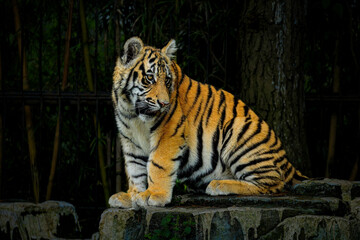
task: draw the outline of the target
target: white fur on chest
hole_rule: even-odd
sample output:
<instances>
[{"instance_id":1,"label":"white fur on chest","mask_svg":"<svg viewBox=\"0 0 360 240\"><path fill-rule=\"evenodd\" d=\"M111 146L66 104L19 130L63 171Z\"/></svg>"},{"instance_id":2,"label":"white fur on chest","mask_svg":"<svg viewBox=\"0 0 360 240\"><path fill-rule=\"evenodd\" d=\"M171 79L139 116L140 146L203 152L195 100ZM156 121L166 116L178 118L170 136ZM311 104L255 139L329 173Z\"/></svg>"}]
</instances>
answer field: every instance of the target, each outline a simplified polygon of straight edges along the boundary
<instances>
[{"instance_id":1,"label":"white fur on chest","mask_svg":"<svg viewBox=\"0 0 360 240\"><path fill-rule=\"evenodd\" d=\"M137 145L141 147L145 154L149 154L150 152L150 128L147 123L144 122L137 118L138 119L134 119L129 122L129 127L128 132L129 136Z\"/></svg>"}]
</instances>

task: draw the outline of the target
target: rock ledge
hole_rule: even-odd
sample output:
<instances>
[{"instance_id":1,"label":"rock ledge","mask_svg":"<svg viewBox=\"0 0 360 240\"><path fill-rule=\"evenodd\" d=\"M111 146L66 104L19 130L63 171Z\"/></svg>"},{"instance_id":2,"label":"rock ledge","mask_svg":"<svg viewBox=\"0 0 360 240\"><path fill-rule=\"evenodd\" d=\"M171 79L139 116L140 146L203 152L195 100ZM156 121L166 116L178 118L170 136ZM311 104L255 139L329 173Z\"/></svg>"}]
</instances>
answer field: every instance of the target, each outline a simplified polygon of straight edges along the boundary
<instances>
[{"instance_id":1,"label":"rock ledge","mask_svg":"<svg viewBox=\"0 0 360 240\"><path fill-rule=\"evenodd\" d=\"M354 182L332 179L324 179L322 180L309 180L295 186L288 193L274 196L230 196L212 197L205 195L191 195L175 196L172 203L167 208L160 208L152 207L136 211L116 208L110 208L104 211L101 217L99 229L101 239L349 239L353 240L360 239L360 182Z\"/></svg>"}]
</instances>

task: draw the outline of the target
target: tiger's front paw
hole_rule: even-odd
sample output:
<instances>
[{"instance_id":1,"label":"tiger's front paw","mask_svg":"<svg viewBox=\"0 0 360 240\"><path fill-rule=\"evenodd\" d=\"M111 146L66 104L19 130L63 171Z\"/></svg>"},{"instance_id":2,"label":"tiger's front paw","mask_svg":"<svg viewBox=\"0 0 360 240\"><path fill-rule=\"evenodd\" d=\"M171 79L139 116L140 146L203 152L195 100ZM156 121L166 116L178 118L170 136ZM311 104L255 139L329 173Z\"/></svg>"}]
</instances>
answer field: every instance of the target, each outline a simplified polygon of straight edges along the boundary
<instances>
[{"instance_id":1,"label":"tiger's front paw","mask_svg":"<svg viewBox=\"0 0 360 240\"><path fill-rule=\"evenodd\" d=\"M171 202L171 195L166 193L167 192L157 192L147 189L146 191L142 192L137 195L136 200L137 205L144 207L149 206L156 206L163 207L167 204Z\"/></svg>"},{"instance_id":2,"label":"tiger's front paw","mask_svg":"<svg viewBox=\"0 0 360 240\"><path fill-rule=\"evenodd\" d=\"M115 194L110 197L108 202L111 207L112 207L131 208L133 204L132 203L131 196L129 193L121 192L120 192Z\"/></svg>"}]
</instances>

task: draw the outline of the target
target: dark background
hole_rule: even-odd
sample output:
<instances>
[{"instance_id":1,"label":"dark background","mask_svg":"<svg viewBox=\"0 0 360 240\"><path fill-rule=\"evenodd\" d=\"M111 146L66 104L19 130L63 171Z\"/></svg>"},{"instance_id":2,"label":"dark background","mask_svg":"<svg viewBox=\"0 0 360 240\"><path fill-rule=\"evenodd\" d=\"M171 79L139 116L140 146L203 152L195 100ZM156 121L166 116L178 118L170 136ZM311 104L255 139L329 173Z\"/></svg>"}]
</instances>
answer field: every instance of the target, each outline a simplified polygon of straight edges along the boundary
<instances>
[{"instance_id":1,"label":"dark background","mask_svg":"<svg viewBox=\"0 0 360 240\"><path fill-rule=\"evenodd\" d=\"M359 68L360 52L360 4L358 0L325 0L303 1L275 1L266 8L264 1L207 1L201 0L85 1L81 15L81 1L60 1L0 0L0 167L0 201L14 200L41 201L48 199L63 200L74 204L78 209L100 211L105 207L108 196L118 190L126 190L121 154L117 151L116 130L110 94L114 63L126 40L133 36L140 36L145 44L162 47L172 38L176 39L178 47L177 61L187 75L196 80L224 88L245 101L277 130L284 126L285 122L269 119L268 113L245 93L260 91L255 86L248 87L245 82L252 79L251 75L244 77L245 65L251 61L251 56L244 55L244 41L257 41L270 24L267 15L286 14L286 10L278 13L274 6L283 6L303 17L294 20L297 29L285 29L287 33L297 32L292 39L298 50L295 55L299 67L291 70L299 76L296 91L300 92L299 105L304 104L304 112L294 117L303 125L304 141L294 154L304 152L305 160L291 160L300 170L313 177L328 177L359 181L360 94ZM53 167L53 182L50 195L48 185L52 165ZM86 34L82 25L82 15L87 28ZM245 39L245 34L254 33L250 39ZM270 46L277 43L264 41ZM59 150L54 152L55 141ZM290 60L285 65L292 66ZM116 181L118 175L122 181ZM290 48L283 51L294 51ZM310 164L302 164L306 160Z\"/></svg>"}]
</instances>

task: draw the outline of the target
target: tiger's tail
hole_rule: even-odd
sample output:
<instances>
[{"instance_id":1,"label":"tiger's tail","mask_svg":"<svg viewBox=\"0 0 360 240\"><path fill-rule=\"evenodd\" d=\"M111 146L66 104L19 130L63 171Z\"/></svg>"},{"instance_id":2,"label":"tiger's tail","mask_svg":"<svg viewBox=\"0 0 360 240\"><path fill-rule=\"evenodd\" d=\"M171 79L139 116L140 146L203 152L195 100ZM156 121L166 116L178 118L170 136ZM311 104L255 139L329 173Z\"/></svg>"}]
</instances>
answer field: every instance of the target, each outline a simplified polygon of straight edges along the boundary
<instances>
[{"instance_id":1,"label":"tiger's tail","mask_svg":"<svg viewBox=\"0 0 360 240\"><path fill-rule=\"evenodd\" d=\"M293 186L294 185L299 184L301 182L305 180L307 180L310 178L302 174L299 170L295 170L295 173L294 174L291 182Z\"/></svg>"}]
</instances>

